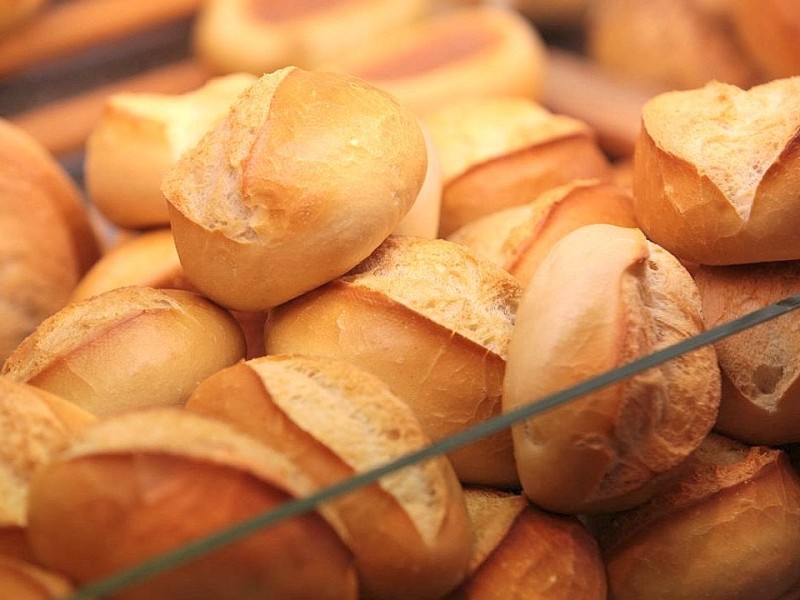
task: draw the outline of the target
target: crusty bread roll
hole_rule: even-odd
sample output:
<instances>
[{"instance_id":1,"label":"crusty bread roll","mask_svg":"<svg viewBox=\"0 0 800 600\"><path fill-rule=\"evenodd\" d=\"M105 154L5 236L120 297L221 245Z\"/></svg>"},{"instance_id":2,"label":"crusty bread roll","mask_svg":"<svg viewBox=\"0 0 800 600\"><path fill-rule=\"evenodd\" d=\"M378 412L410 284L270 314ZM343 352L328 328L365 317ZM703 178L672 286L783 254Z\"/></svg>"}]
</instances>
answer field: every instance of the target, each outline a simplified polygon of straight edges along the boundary
<instances>
[{"instance_id":1,"label":"crusty bread roll","mask_svg":"<svg viewBox=\"0 0 800 600\"><path fill-rule=\"evenodd\" d=\"M658 95L644 105L642 115L642 125L634 160L634 209L640 226L650 238L680 258L708 265L737 264L800 258L800 240L795 225L800 217L800 180L797 176L800 148L797 139L800 128L800 77L774 81L745 90L721 83L711 83L699 89Z\"/></svg>"},{"instance_id":2,"label":"crusty bread roll","mask_svg":"<svg viewBox=\"0 0 800 600\"><path fill-rule=\"evenodd\" d=\"M500 266L518 279L522 285L526 286L536 268L556 242L569 232L581 226L593 223L606 223L627 227L636 227L630 195L616 186L594 180L576 180L570 183L545 191L529 203L504 209L469 222L451 234L447 239L467 247L479 256Z\"/></svg>"},{"instance_id":3,"label":"crusty bread roll","mask_svg":"<svg viewBox=\"0 0 800 600\"><path fill-rule=\"evenodd\" d=\"M506 351L522 286L502 269L479 259L463 247L447 241L392 236L352 272L271 311L265 329L266 354L299 354L325 356L351 362L384 379L393 392L412 407L427 434L434 440L452 434L499 413ZM502 432L450 453L458 477L465 482L507 486L518 485L509 432Z\"/></svg>"},{"instance_id":4,"label":"crusty bread roll","mask_svg":"<svg viewBox=\"0 0 800 600\"><path fill-rule=\"evenodd\" d=\"M110 221L119 227L133 229L167 225L169 221L167 206L160 188L164 175L184 152L193 146L227 111L232 103L257 78L248 74L236 74L213 79L197 90L183 94L121 93L109 97L86 142L84 172L88 194L96 208Z\"/></svg>"},{"instance_id":5,"label":"crusty bread roll","mask_svg":"<svg viewBox=\"0 0 800 600\"><path fill-rule=\"evenodd\" d=\"M702 86L713 79L741 86L748 86L758 82L759 75L752 60L734 32L731 11L737 0L595 0L590 3L586 21L587 52L594 61L611 71L629 79L670 89L688 89Z\"/></svg>"},{"instance_id":6,"label":"crusty bread roll","mask_svg":"<svg viewBox=\"0 0 800 600\"><path fill-rule=\"evenodd\" d=\"M216 420L174 408L156 408L109 417L86 429L54 460L38 473L31 485L29 509L29 538L36 557L42 564L83 583L107 576L195 540L311 492L312 485L300 470L276 452ZM350 553L320 513L310 512L281 522L188 563L113 594L117 599L178 600L239 600L243 598L324 599L356 599L356 581Z\"/></svg>"},{"instance_id":7,"label":"crusty bread roll","mask_svg":"<svg viewBox=\"0 0 800 600\"><path fill-rule=\"evenodd\" d=\"M50 600L67 596L74 591L72 584L63 576L44 569L29 562L0 555L0 588L5 598L16 600Z\"/></svg>"},{"instance_id":8,"label":"crusty bread roll","mask_svg":"<svg viewBox=\"0 0 800 600\"><path fill-rule=\"evenodd\" d=\"M544 191L580 178L595 178L606 180L610 178L610 165L598 147L593 133L585 123L566 116L553 114L528 98L493 96L481 98L466 98L427 114L425 119L442 162L443 184L440 235L446 237L469 221L502 209L528 202Z\"/></svg>"},{"instance_id":9,"label":"crusty bread roll","mask_svg":"<svg viewBox=\"0 0 800 600\"><path fill-rule=\"evenodd\" d=\"M244 335L236 322L228 312L199 295L180 290L158 290L141 286L116 289L69 305L42 323L9 357L1 372L15 381L26 382L70 400L92 414L105 415L148 406L182 404L201 381L213 373L243 358L245 351Z\"/></svg>"},{"instance_id":10,"label":"crusty bread roll","mask_svg":"<svg viewBox=\"0 0 800 600\"><path fill-rule=\"evenodd\" d=\"M800 75L800 48L797 43L800 38L800 11L794 0L736 0L731 2L734 26L744 46L753 60L761 69L767 78L776 78Z\"/></svg>"},{"instance_id":11,"label":"crusty bread roll","mask_svg":"<svg viewBox=\"0 0 800 600\"><path fill-rule=\"evenodd\" d=\"M3 442L0 446L0 555L10 555L26 559L30 558L24 534L27 521L26 513L29 482L36 471L49 461L52 456L66 445L70 436L94 420L92 416L72 403L47 392L28 385L14 382L0 375L0 438Z\"/></svg>"},{"instance_id":12,"label":"crusty bread roll","mask_svg":"<svg viewBox=\"0 0 800 600\"><path fill-rule=\"evenodd\" d=\"M321 68L350 74L370 82L392 94L421 117L430 110L449 105L452 101L467 97L494 95L507 95L537 98L543 85L546 50L538 31L523 17L513 9L486 5L445 11L430 18L410 24L388 35L331 58Z\"/></svg>"},{"instance_id":13,"label":"crusty bread roll","mask_svg":"<svg viewBox=\"0 0 800 600\"><path fill-rule=\"evenodd\" d=\"M719 341L715 345L722 375L722 395L716 429L727 436L752 444L774 445L800 443L800 367L795 358L800 352L800 315L789 314ZM741 317L755 309L800 293L800 260L774 263L718 267L699 267L693 274L702 299L704 317L707 327L714 327Z\"/></svg>"},{"instance_id":14,"label":"crusty bread roll","mask_svg":"<svg viewBox=\"0 0 800 600\"><path fill-rule=\"evenodd\" d=\"M187 408L229 422L288 457L322 489L355 474L382 465L423 447L429 440L411 409L391 392L382 380L349 363L316 357L292 356L270 356L234 365L215 374L199 385L186 404ZM409 467L331 503L328 509L336 514L337 530L354 555L362 598L423 600L440 598L464 579L472 545L472 535L461 488L448 460L441 457Z\"/></svg>"},{"instance_id":15,"label":"crusty bread roll","mask_svg":"<svg viewBox=\"0 0 800 600\"><path fill-rule=\"evenodd\" d=\"M302 2L295 0L209 0L203 4L194 27L193 36L193 49L204 64L218 72L246 71L258 75L291 65L309 69L317 68L331 57L345 53L373 39L381 38L393 30L424 16L429 10L430 0L314 0Z\"/></svg>"},{"instance_id":16,"label":"crusty bread roll","mask_svg":"<svg viewBox=\"0 0 800 600\"><path fill-rule=\"evenodd\" d=\"M766 447L749 447L712 434L690 458L687 473L668 491L636 509L602 518L593 524L607 565L610 596L616 600L694 600L701 598L712 600L792 600L800 592L800 483L784 452Z\"/></svg>"},{"instance_id":17,"label":"crusty bread roll","mask_svg":"<svg viewBox=\"0 0 800 600\"><path fill-rule=\"evenodd\" d=\"M606 600L606 575L597 544L585 527L577 518L546 513L536 508L522 495L481 488L466 488L465 497L477 540L471 576L446 600Z\"/></svg>"},{"instance_id":18,"label":"crusty bread roll","mask_svg":"<svg viewBox=\"0 0 800 600\"><path fill-rule=\"evenodd\" d=\"M167 173L163 186L177 248L187 277L205 294L228 308L255 312L275 306L346 272L364 258L384 240L410 209L424 180L427 158L423 135L415 117L397 101L372 86L346 76L288 68L262 77L234 103L229 114Z\"/></svg>"},{"instance_id":19,"label":"crusty bread roll","mask_svg":"<svg viewBox=\"0 0 800 600\"><path fill-rule=\"evenodd\" d=\"M595 223L578 229L562 238L536 270L522 297L509 349L503 399L503 410L513 410L703 331L699 294L689 274L671 254L647 240L638 229ZM525 494L537 505L556 512L583 513L624 509L630 503L642 500L636 492L658 475L675 467L697 447L716 421L720 394L720 376L714 349L707 346L532 418L512 428L516 463Z\"/></svg>"},{"instance_id":20,"label":"crusty bread roll","mask_svg":"<svg viewBox=\"0 0 800 600\"><path fill-rule=\"evenodd\" d=\"M424 123L420 123L426 144L427 156L427 165L426 174L419 192L413 206L394 229L392 233L396 235L407 235L434 239L438 237L441 208L443 177L441 161L431 136Z\"/></svg>"}]
</instances>

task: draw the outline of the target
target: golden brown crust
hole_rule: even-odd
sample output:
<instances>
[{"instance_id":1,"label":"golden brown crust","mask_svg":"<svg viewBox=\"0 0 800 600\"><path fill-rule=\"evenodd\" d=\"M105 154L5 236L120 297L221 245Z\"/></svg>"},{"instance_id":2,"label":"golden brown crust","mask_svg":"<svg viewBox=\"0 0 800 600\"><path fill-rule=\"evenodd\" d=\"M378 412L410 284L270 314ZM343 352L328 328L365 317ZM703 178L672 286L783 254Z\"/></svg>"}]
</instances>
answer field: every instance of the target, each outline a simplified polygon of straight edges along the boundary
<instances>
[{"instance_id":1,"label":"golden brown crust","mask_svg":"<svg viewBox=\"0 0 800 600\"><path fill-rule=\"evenodd\" d=\"M576 230L561 239L536 271L523 296L512 336L504 386L503 407L507 412L703 331L700 300L691 277L674 257L645 239L640 230L596 223ZM552 511L574 513L618 510L633 499L627 495L680 463L700 442L714 424L719 402L719 372L713 348L705 348L541 414L513 428L514 450L519 474L526 494L537 504Z\"/></svg>"}]
</instances>

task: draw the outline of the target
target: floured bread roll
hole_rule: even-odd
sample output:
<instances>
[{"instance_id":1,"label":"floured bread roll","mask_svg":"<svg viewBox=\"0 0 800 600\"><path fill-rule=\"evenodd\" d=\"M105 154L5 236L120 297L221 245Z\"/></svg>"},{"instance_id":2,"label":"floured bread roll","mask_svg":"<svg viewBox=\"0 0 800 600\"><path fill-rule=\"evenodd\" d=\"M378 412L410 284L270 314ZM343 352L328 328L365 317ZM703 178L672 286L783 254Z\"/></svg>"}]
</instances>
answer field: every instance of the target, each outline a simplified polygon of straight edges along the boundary
<instances>
[{"instance_id":1,"label":"floured bread roll","mask_svg":"<svg viewBox=\"0 0 800 600\"><path fill-rule=\"evenodd\" d=\"M735 264L800 259L800 239L795 226L800 218L800 178L796 175L800 164L800 77L774 81L745 90L723 83L711 83L700 89L660 94L646 103L642 112L642 126L635 150L634 171L634 209L641 228L651 239L681 259L709 265Z\"/></svg>"},{"instance_id":2,"label":"floured bread roll","mask_svg":"<svg viewBox=\"0 0 800 600\"><path fill-rule=\"evenodd\" d=\"M265 346L268 354L299 354L325 356L351 362L384 379L394 393L411 406L429 437L436 440L499 414L505 361L521 287L506 271L478 258L462 246L448 241L392 236L350 273L272 310L265 326ZM503 431L450 453L458 477L465 482L506 486L518 485L509 432Z\"/></svg>"},{"instance_id":3,"label":"floured bread roll","mask_svg":"<svg viewBox=\"0 0 800 600\"><path fill-rule=\"evenodd\" d=\"M168 201L173 233L185 274L199 290L226 307L244 311L269 309L345 273L372 252L392 231L411 208L426 174L427 156L424 137L415 117L394 99L370 85L346 76L287 68L262 77L236 100L227 116L191 150L187 151L165 178L162 189Z\"/></svg>"},{"instance_id":4,"label":"floured bread roll","mask_svg":"<svg viewBox=\"0 0 800 600\"><path fill-rule=\"evenodd\" d=\"M703 331L700 298L692 278L676 258L648 240L638 229L595 223L563 236L536 270L522 297L510 343L502 406L506 412L533 402ZM525 494L537 505L556 512L581 513L620 510L641 501L641 494L653 493L647 484L682 462L697 447L715 423L720 397L720 374L714 349L707 346L533 417L512 428L516 463Z\"/></svg>"},{"instance_id":5,"label":"floured bread roll","mask_svg":"<svg viewBox=\"0 0 800 600\"><path fill-rule=\"evenodd\" d=\"M321 489L420 449L430 441L409 406L390 392L386 384L362 369L344 362L317 357L268 356L239 364L212 375L197 388L187 403L187 408L226 421L287 456ZM353 553L362 598L424 600L437 599L463 581L472 547L472 534L460 486L450 463L442 456L406 468L329 503L328 509L336 515L335 527Z\"/></svg>"}]
</instances>

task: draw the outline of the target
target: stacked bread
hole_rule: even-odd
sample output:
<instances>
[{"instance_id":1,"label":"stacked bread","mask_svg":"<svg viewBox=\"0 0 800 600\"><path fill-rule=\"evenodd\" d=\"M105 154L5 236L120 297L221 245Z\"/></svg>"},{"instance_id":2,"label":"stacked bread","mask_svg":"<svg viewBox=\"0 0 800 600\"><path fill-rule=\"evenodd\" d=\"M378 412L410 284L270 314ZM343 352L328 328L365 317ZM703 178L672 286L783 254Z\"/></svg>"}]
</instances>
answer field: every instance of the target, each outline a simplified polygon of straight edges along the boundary
<instances>
[{"instance_id":1,"label":"stacked bread","mask_svg":"<svg viewBox=\"0 0 800 600\"><path fill-rule=\"evenodd\" d=\"M536 37L513 11L484 9L449 12L394 39L360 75L282 66L264 75L229 75L186 97L128 96L112 100L90 143L86 177L94 200L121 229L121 241L101 257L80 254L76 240L95 240L93 234L52 233L53 254L72 271L58 305L36 320L28 336L11 345L0 382L0 427L11 451L0 454L4 506L0 506L0 584L36 587L51 597L113 574L420 452L499 415L548 401L553 395L796 291L796 140L799 128L796 79L783 79L746 91L720 84L656 97L644 108L630 191L614 184L611 167L588 124L547 111L536 103ZM649 369L477 440L415 462L136 584L110 594L116 598L497 598L697 598L785 600L797 597L800 481L781 446L798 443L793 326L784 320ZM494 96L458 86L499 57L526 56L516 87ZM409 73L409 56L467 32L469 53L451 58L453 68ZM55 184L40 176L0 178L0 185L42 197ZM82 210L51 208L49 223L81 222ZM113 153L134 146L142 158L133 166ZM301 6L263 9L297 20ZM132 180L127 199L114 194L115 181ZM442 107L444 92L472 96ZM423 203L410 231L397 228Z\"/></svg>"}]
</instances>

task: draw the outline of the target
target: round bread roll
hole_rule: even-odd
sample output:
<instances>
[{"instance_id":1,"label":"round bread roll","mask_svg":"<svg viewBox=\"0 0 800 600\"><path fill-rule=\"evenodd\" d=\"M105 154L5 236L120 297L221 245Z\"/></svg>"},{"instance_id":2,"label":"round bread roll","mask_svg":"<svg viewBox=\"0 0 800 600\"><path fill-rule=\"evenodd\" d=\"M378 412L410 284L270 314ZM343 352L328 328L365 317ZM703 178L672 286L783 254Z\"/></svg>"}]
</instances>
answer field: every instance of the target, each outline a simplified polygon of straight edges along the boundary
<instances>
[{"instance_id":1,"label":"round bread roll","mask_svg":"<svg viewBox=\"0 0 800 600\"><path fill-rule=\"evenodd\" d=\"M794 358L800 353L800 315L789 314L719 341L715 345L722 375L722 395L716 429L727 436L752 444L774 445L800 443L800 366ZM705 322L708 327L714 327L741 317L755 309L800 293L800 261L720 267L699 267L693 274L702 299Z\"/></svg>"},{"instance_id":2,"label":"round bread roll","mask_svg":"<svg viewBox=\"0 0 800 600\"><path fill-rule=\"evenodd\" d=\"M758 82L759 76L752 60L734 32L730 13L737 0L595 0L589 6L586 22L587 52L594 61L613 72L633 80L672 89L688 89L702 86L713 79L741 86L748 86Z\"/></svg>"},{"instance_id":3,"label":"round bread roll","mask_svg":"<svg viewBox=\"0 0 800 600\"><path fill-rule=\"evenodd\" d=\"M160 188L164 175L185 151L193 146L227 111L234 100L256 80L254 75L236 74L212 79L196 91L175 95L130 92L113 95L106 102L102 113L87 139L84 168L87 191L94 205L109 221L120 227L133 229L165 225L169 223L167 206Z\"/></svg>"},{"instance_id":4,"label":"round bread roll","mask_svg":"<svg viewBox=\"0 0 800 600\"><path fill-rule=\"evenodd\" d=\"M15 381L26 382L67 399L94 415L102 416L141 407L183 404L196 386L209 375L244 358L245 346L243 332L229 313L201 296L181 290L157 290L140 286L115 289L81 302L72 303L45 321L17 348L3 365L2 373Z\"/></svg>"},{"instance_id":5,"label":"round bread roll","mask_svg":"<svg viewBox=\"0 0 800 600\"><path fill-rule=\"evenodd\" d=\"M424 138L415 117L392 98L369 85L346 76L289 68L262 77L235 102L226 118L180 159L166 177L162 188L169 203L170 218L177 247L186 275L203 293L228 308L245 311L266 310L345 273L372 252L392 231L412 206L425 177L427 158Z\"/></svg>"},{"instance_id":6,"label":"round bread roll","mask_svg":"<svg viewBox=\"0 0 800 600\"><path fill-rule=\"evenodd\" d=\"M351 362L383 379L394 393L412 407L428 436L436 440L499 414L506 353L521 287L506 271L479 259L463 247L447 241L392 236L352 272L271 311L265 329L266 354L298 354L324 356ZM457 450L449 455L461 481L507 487L518 485L509 432L501 432Z\"/></svg>"},{"instance_id":7,"label":"round bread roll","mask_svg":"<svg viewBox=\"0 0 800 600\"><path fill-rule=\"evenodd\" d=\"M450 235L447 239L465 246L481 257L503 268L519 280L523 287L527 285L537 267L555 243L570 231L591 223L606 223L627 227L636 227L630 195L614 185L592 180L576 180L571 183L546 191L527 204L504 209L469 222Z\"/></svg>"},{"instance_id":8,"label":"round bread roll","mask_svg":"<svg viewBox=\"0 0 800 600\"><path fill-rule=\"evenodd\" d=\"M28 533L36 558L44 565L83 583L106 577L276 507L289 500L309 494L314 488L300 470L278 453L218 421L175 408L155 408L109 417L84 430L62 454L39 472L31 484ZM169 570L114 594L117 599L238 600L245 598L319 599L355 599L357 584L350 553L320 513L310 512L287 519L179 567Z\"/></svg>"},{"instance_id":9,"label":"round bread roll","mask_svg":"<svg viewBox=\"0 0 800 600\"><path fill-rule=\"evenodd\" d=\"M446 237L470 221L506 208L526 203L544 191L580 178L610 179L611 172L609 163L598 147L593 133L585 123L566 116L552 114L530 99L497 96L464 99L427 114L425 119L442 162L443 183L440 236Z\"/></svg>"},{"instance_id":10,"label":"round bread roll","mask_svg":"<svg viewBox=\"0 0 800 600\"><path fill-rule=\"evenodd\" d=\"M424 180L413 206L394 229L392 233L396 235L404 235L434 239L438 237L441 208L443 181L441 161L438 156L438 152L424 123L420 123L426 144L427 156L427 168Z\"/></svg>"},{"instance_id":11,"label":"round bread roll","mask_svg":"<svg viewBox=\"0 0 800 600\"><path fill-rule=\"evenodd\" d=\"M703 331L700 297L691 276L673 256L647 240L638 229L596 223L578 229L562 238L536 270L522 297L510 343L503 398L503 410L509 411L528 404ZM639 492L654 478L678 465L696 448L715 423L720 397L720 375L713 347L704 347L536 416L512 428L515 459L525 494L536 504L551 511L576 514L625 509L630 503L642 501Z\"/></svg>"},{"instance_id":12,"label":"round bread roll","mask_svg":"<svg viewBox=\"0 0 800 600\"><path fill-rule=\"evenodd\" d=\"M722 265L800 259L800 240L795 225L800 217L800 180L797 176L800 147L796 142L800 129L800 77L774 81L745 90L723 83L711 83L699 89L658 95L646 103L642 112L642 126L635 150L633 198L637 220L648 237L680 258L703 264Z\"/></svg>"},{"instance_id":13,"label":"round bread roll","mask_svg":"<svg viewBox=\"0 0 800 600\"><path fill-rule=\"evenodd\" d=\"M291 65L313 70L331 57L339 55L421 17L429 10L430 0L304 0L209 0L202 5L195 24L193 34L193 49L204 64L218 72L226 73L244 71L258 75Z\"/></svg>"},{"instance_id":14,"label":"round bread roll","mask_svg":"<svg viewBox=\"0 0 800 600\"><path fill-rule=\"evenodd\" d=\"M385 383L356 366L327 358L295 356L268 356L225 368L200 384L187 403L187 408L230 423L280 452L307 474L320 489L339 482L355 474L386 464L420 448L429 442L412 410L389 391ZM330 503L329 510L336 514L340 536L353 552L362 598L397 599L439 599L464 579L472 544L472 535L460 485L447 458L441 457L408 467Z\"/></svg>"},{"instance_id":15,"label":"round bread roll","mask_svg":"<svg viewBox=\"0 0 800 600\"><path fill-rule=\"evenodd\" d=\"M636 509L602 518L593 525L607 566L610 596L616 600L694 600L701 598L712 600L791 600L800 594L800 482L783 451L762 447L751 448L712 434L690 458L687 472L671 489Z\"/></svg>"},{"instance_id":16,"label":"round bread roll","mask_svg":"<svg viewBox=\"0 0 800 600\"><path fill-rule=\"evenodd\" d=\"M800 48L797 43L800 38L800 11L793 0L737 0L731 2L734 26L744 46L753 60L762 70L767 78L776 78L800 75Z\"/></svg>"},{"instance_id":17,"label":"round bread roll","mask_svg":"<svg viewBox=\"0 0 800 600\"><path fill-rule=\"evenodd\" d=\"M48 571L26 561L0 555L0 588L5 598L16 600L50 600L67 596L74 591L73 587L67 579L58 574Z\"/></svg>"},{"instance_id":18,"label":"round bread roll","mask_svg":"<svg viewBox=\"0 0 800 600\"><path fill-rule=\"evenodd\" d=\"M498 6L478 6L446 11L398 29L393 33L338 55L322 65L323 69L346 73L368 81L392 94L417 114L423 116L429 111L449 104L464 97L482 97L488 95L506 95L538 98L543 86L546 52L544 44L537 30L515 10Z\"/></svg>"},{"instance_id":19,"label":"round bread roll","mask_svg":"<svg viewBox=\"0 0 800 600\"><path fill-rule=\"evenodd\" d=\"M477 540L470 577L446 600L602 600L606 599L606 578L604 565L596 542L581 522L575 517L548 514L536 508L521 495L480 488L466 488L465 497Z\"/></svg>"}]
</instances>

